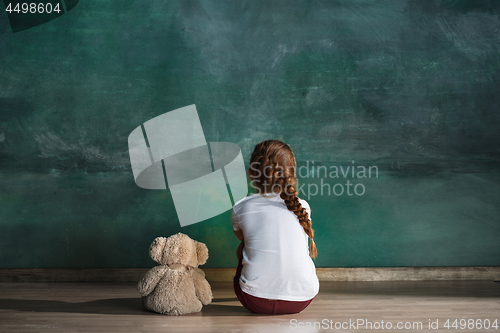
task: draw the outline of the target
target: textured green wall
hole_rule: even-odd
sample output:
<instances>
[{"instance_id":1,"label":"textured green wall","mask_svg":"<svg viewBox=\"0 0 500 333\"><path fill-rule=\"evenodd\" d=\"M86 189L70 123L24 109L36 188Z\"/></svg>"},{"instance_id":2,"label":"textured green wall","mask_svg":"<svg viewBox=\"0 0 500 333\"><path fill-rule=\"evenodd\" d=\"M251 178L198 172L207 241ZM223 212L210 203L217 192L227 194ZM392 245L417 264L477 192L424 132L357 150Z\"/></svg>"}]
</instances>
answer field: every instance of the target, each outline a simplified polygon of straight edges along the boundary
<instances>
[{"instance_id":1,"label":"textured green wall","mask_svg":"<svg viewBox=\"0 0 500 333\"><path fill-rule=\"evenodd\" d=\"M305 190L301 195L310 202L319 253L316 266L419 266L500 265L500 20L499 1L163 1L108 1L84 0L66 15L31 29L12 34L5 12L0 16L0 267L149 267L148 246L154 238L181 231L208 245L211 255L206 267L234 267L237 241L232 232L229 212L191 226L180 228L169 191L142 190L134 184L126 143L130 131L158 114L196 103L207 141L227 141L240 145L246 163L255 144L267 138L283 139L294 147L300 167L309 164L310 173L299 179ZM378 177L319 178L311 163L316 167L378 166ZM311 195L315 185L344 183L364 184L365 195Z\"/></svg>"}]
</instances>

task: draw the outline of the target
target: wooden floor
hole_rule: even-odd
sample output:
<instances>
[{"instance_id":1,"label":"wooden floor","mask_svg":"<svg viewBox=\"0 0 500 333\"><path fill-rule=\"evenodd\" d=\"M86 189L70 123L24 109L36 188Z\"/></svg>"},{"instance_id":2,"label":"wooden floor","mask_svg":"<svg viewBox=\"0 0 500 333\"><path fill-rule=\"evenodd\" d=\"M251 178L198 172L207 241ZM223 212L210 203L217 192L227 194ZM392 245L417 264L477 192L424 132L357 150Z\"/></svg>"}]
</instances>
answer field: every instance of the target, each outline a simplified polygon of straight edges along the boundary
<instances>
[{"instance_id":1,"label":"wooden floor","mask_svg":"<svg viewBox=\"0 0 500 333\"><path fill-rule=\"evenodd\" d=\"M495 319L500 326L500 284L492 281L381 281L377 282L321 282L320 293L306 310L299 314L291 315L267 316L251 314L242 307L233 293L231 284L226 282L212 283L214 301L199 313L177 317L166 316L144 311L134 284L90 283L0 283L0 332L12 333L21 332L104 332L108 333L117 332L274 332L322 331L327 332L388 331L411 332L500 332L500 328L481 329L459 328L446 329L444 325L447 319L451 319L450 325L456 319L475 320L473 326L488 319L493 323ZM355 323L359 320L372 322L372 329L359 321L360 326L349 325L350 320ZM438 321L439 329L429 329L429 321L434 322ZM421 322L423 326L403 329L406 322L407 328L415 322ZM399 321L404 326L402 330L395 329ZM386 329L389 321L393 329Z\"/></svg>"}]
</instances>

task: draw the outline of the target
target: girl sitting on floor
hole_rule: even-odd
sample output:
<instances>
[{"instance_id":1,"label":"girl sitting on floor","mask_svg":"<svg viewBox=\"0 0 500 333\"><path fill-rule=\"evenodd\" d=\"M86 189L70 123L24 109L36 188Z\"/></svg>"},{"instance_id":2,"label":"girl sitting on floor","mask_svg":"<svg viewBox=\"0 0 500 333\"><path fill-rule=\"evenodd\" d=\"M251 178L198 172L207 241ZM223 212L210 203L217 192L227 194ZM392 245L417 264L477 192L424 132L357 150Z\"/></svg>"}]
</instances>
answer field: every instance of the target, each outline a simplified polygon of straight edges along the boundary
<instances>
[{"instance_id":1,"label":"girl sitting on floor","mask_svg":"<svg viewBox=\"0 0 500 333\"><path fill-rule=\"evenodd\" d=\"M242 199L234 205L231 218L235 235L242 241L237 251L239 263L234 281L234 290L241 303L251 312L263 314L285 314L298 313L307 307L319 291L319 283L312 258L316 257L317 251L313 238L314 234L309 216L311 212L308 203L297 196L296 161L291 147L282 141L268 140L258 144L251 155L249 175L252 186L257 192Z\"/></svg>"}]
</instances>

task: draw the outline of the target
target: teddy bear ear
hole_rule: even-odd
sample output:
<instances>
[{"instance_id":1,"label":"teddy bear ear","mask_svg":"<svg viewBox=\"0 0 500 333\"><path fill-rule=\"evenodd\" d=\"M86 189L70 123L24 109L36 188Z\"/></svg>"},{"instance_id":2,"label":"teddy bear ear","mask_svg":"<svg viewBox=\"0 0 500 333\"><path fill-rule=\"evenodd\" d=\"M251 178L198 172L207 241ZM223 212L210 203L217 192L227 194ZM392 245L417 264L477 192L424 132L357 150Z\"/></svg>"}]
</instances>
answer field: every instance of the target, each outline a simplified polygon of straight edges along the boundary
<instances>
[{"instance_id":1,"label":"teddy bear ear","mask_svg":"<svg viewBox=\"0 0 500 333\"><path fill-rule=\"evenodd\" d=\"M164 237L157 237L152 243L150 246L149 250L149 254L150 256L155 262L160 263L159 261L162 259L163 251L164 248L166 243L166 238Z\"/></svg>"},{"instance_id":2,"label":"teddy bear ear","mask_svg":"<svg viewBox=\"0 0 500 333\"><path fill-rule=\"evenodd\" d=\"M207 246L203 243L202 243L195 241L196 243L196 250L198 262L198 265L202 265L205 264L208 258L208 250Z\"/></svg>"}]
</instances>

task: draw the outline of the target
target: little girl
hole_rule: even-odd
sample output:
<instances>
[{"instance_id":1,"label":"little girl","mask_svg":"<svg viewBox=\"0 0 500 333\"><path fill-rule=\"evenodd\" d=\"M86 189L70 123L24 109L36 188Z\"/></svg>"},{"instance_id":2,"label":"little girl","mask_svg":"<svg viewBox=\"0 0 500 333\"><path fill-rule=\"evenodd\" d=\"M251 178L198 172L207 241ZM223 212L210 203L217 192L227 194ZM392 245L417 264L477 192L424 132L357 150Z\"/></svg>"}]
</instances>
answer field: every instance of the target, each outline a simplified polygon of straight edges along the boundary
<instances>
[{"instance_id":1,"label":"little girl","mask_svg":"<svg viewBox=\"0 0 500 333\"><path fill-rule=\"evenodd\" d=\"M235 235L242 241L237 252L239 263L234 281L234 290L241 303L251 312L263 314L285 314L298 313L307 307L319 291L319 283L312 258L316 257L317 251L313 238L314 232L311 226L309 206L306 201L298 198L297 194L296 161L291 147L282 141L268 140L258 144L252 153L249 172L251 185L257 192L242 199L235 204L232 211L232 224Z\"/></svg>"}]
</instances>

